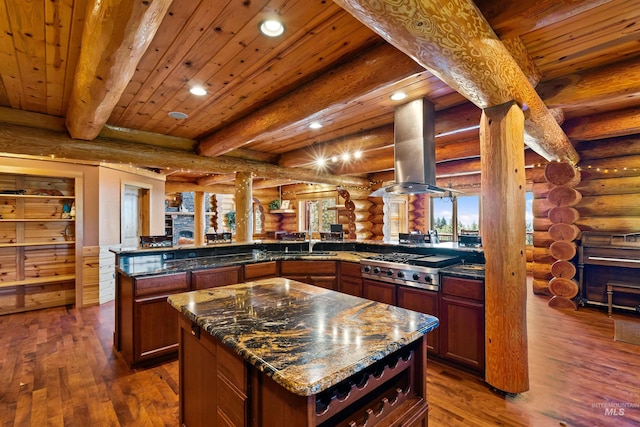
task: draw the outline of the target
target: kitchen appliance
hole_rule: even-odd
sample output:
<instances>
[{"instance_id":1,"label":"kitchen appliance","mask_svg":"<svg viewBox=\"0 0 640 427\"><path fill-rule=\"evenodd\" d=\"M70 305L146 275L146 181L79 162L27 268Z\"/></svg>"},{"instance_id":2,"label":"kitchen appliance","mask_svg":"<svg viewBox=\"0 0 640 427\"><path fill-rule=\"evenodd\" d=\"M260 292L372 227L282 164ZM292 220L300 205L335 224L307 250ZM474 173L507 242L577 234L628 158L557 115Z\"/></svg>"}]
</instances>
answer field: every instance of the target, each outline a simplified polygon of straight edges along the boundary
<instances>
[{"instance_id":1,"label":"kitchen appliance","mask_svg":"<svg viewBox=\"0 0 640 427\"><path fill-rule=\"evenodd\" d=\"M395 183L381 188L370 194L371 197L380 197L386 194L412 194L435 193L447 193L454 190L441 188L436 185L435 170L435 108L433 103L426 99L417 99L396 108L394 115L394 159Z\"/></svg>"},{"instance_id":2,"label":"kitchen appliance","mask_svg":"<svg viewBox=\"0 0 640 427\"><path fill-rule=\"evenodd\" d=\"M466 247L482 247L482 242L481 237L478 232L467 232L465 233L460 233L458 236L458 245Z\"/></svg>"},{"instance_id":3,"label":"kitchen appliance","mask_svg":"<svg viewBox=\"0 0 640 427\"><path fill-rule=\"evenodd\" d=\"M459 263L460 259L456 256L428 254L419 254L403 253L393 252L395 253L381 254L360 260L361 270L362 277L366 279L415 287L436 291L438 291L440 286L439 273L439 268Z\"/></svg>"},{"instance_id":4,"label":"kitchen appliance","mask_svg":"<svg viewBox=\"0 0 640 427\"><path fill-rule=\"evenodd\" d=\"M344 238L344 233L342 232L320 232L320 240L323 241L342 241Z\"/></svg>"},{"instance_id":5,"label":"kitchen appliance","mask_svg":"<svg viewBox=\"0 0 640 427\"><path fill-rule=\"evenodd\" d=\"M211 244L226 243L231 243L232 241L232 233L230 232L223 232L221 233L209 233L205 234L205 240L207 245Z\"/></svg>"},{"instance_id":6,"label":"kitchen appliance","mask_svg":"<svg viewBox=\"0 0 640 427\"><path fill-rule=\"evenodd\" d=\"M408 244L431 243L439 243L439 240L437 230L429 230L428 234L416 233L399 233L399 244Z\"/></svg>"},{"instance_id":7,"label":"kitchen appliance","mask_svg":"<svg viewBox=\"0 0 640 427\"><path fill-rule=\"evenodd\" d=\"M143 248L170 247L173 246L172 236L158 235L153 236L139 236L140 247Z\"/></svg>"}]
</instances>

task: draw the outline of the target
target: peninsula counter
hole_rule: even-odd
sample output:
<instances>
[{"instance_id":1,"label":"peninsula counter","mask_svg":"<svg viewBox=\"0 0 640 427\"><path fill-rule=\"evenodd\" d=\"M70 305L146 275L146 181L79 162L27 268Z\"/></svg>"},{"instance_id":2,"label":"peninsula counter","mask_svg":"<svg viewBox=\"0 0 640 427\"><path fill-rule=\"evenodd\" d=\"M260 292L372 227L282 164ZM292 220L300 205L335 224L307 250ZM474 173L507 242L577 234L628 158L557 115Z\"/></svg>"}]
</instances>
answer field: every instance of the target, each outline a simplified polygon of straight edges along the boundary
<instances>
[{"instance_id":1,"label":"peninsula counter","mask_svg":"<svg viewBox=\"0 0 640 427\"><path fill-rule=\"evenodd\" d=\"M258 281L172 295L167 300L179 313L180 423L188 427L203 425L300 426L333 426L362 425L369 419L366 425L393 426L427 426L426 375L426 345L425 334L438 326L438 318L427 315L282 278L271 278Z\"/></svg>"}]
</instances>

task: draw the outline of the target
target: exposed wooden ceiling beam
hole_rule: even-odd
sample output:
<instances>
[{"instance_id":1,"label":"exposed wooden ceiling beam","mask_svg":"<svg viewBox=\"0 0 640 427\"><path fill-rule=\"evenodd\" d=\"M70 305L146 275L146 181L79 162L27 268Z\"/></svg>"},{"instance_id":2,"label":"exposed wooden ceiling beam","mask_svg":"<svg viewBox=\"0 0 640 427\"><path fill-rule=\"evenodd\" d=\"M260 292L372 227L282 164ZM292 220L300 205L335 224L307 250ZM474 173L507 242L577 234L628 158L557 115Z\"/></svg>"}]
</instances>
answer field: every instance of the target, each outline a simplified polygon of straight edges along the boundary
<instances>
[{"instance_id":1,"label":"exposed wooden ceiling beam","mask_svg":"<svg viewBox=\"0 0 640 427\"><path fill-rule=\"evenodd\" d=\"M212 157L220 155L249 143L259 136L263 137L284 127L305 120L312 120L315 115L321 115L323 110L337 104L341 104L356 97L421 71L421 67L405 55L399 54L396 48L387 44L380 44L345 64L336 67L304 86L236 122L201 140L198 149L199 154Z\"/></svg>"},{"instance_id":2,"label":"exposed wooden ceiling beam","mask_svg":"<svg viewBox=\"0 0 640 427\"><path fill-rule=\"evenodd\" d=\"M231 182L235 181L236 177L236 173L232 173L228 174L217 174L204 177L198 179L197 182L198 185L211 185L215 184Z\"/></svg>"},{"instance_id":3,"label":"exposed wooden ceiling beam","mask_svg":"<svg viewBox=\"0 0 640 427\"><path fill-rule=\"evenodd\" d=\"M66 116L66 125L71 137L78 139L91 140L97 137L112 112L134 73L137 65L153 38L173 0L153 0L141 1L119 0L93 0L86 6L87 14L81 41L82 48L79 57Z\"/></svg>"},{"instance_id":4,"label":"exposed wooden ceiling beam","mask_svg":"<svg viewBox=\"0 0 640 427\"><path fill-rule=\"evenodd\" d=\"M0 152L84 160L102 161L138 165L143 165L149 167L193 170L217 171L221 173L233 173L240 170L252 171L258 176L269 178L341 185L352 185L369 186L368 180L360 178L336 176L326 173L305 169L290 169L270 164L228 157L220 158L208 158L180 150L176 150L103 138L99 138L92 141L80 141L71 139L66 135L45 130L11 125L0 126Z\"/></svg>"},{"instance_id":5,"label":"exposed wooden ceiling beam","mask_svg":"<svg viewBox=\"0 0 640 427\"><path fill-rule=\"evenodd\" d=\"M520 36L535 30L567 19L611 1L612 0L575 0L569 1L547 0L538 0L534 2L482 0L475 0L476 4L498 35L502 38L510 38Z\"/></svg>"},{"instance_id":6,"label":"exposed wooden ceiling beam","mask_svg":"<svg viewBox=\"0 0 640 427\"><path fill-rule=\"evenodd\" d=\"M579 157L576 151L516 62L471 0L466 0L456 3L436 1L424 2L417 0L406 1L400 10L391 0L335 0L335 2L389 42L393 44L480 108L495 106L514 100L526 108L525 139L528 146L548 160L566 160L577 163Z\"/></svg>"}]
</instances>

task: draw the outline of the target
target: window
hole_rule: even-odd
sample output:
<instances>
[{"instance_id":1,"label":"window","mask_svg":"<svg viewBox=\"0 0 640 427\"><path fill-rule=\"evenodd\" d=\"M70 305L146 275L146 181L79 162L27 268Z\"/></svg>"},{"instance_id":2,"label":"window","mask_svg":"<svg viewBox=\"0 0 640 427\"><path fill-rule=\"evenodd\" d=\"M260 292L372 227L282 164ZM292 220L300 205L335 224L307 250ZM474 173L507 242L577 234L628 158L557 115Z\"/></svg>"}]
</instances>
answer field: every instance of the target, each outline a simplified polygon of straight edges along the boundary
<instances>
[{"instance_id":1,"label":"window","mask_svg":"<svg viewBox=\"0 0 640 427\"><path fill-rule=\"evenodd\" d=\"M464 231L479 231L480 213L480 199L478 195L466 195L464 196L460 196L456 198L457 208L457 230L458 234Z\"/></svg>"},{"instance_id":2,"label":"window","mask_svg":"<svg viewBox=\"0 0 640 427\"><path fill-rule=\"evenodd\" d=\"M440 242L454 241L453 218L453 210L454 206L450 198L444 197L443 198L437 197L431 197L432 216L431 214L432 221L432 225L431 229L437 230Z\"/></svg>"},{"instance_id":3,"label":"window","mask_svg":"<svg viewBox=\"0 0 640 427\"><path fill-rule=\"evenodd\" d=\"M388 215L384 216L388 218L388 227L384 227L383 229L385 233L384 237L385 241L390 240L399 240L399 233L408 233L408 200L407 196L393 196L383 202L387 203ZM385 234L388 228L388 236Z\"/></svg>"},{"instance_id":4,"label":"window","mask_svg":"<svg viewBox=\"0 0 640 427\"><path fill-rule=\"evenodd\" d=\"M298 206L300 220L299 221L299 228L306 231L310 234L316 232L330 232L330 224L335 224L337 220L336 202L336 198L323 198L319 199L300 200Z\"/></svg>"},{"instance_id":5,"label":"window","mask_svg":"<svg viewBox=\"0 0 640 427\"><path fill-rule=\"evenodd\" d=\"M532 208L533 198L533 193L530 191L526 191L526 210L525 214L526 232L526 245L533 245L533 218L534 220Z\"/></svg>"}]
</instances>

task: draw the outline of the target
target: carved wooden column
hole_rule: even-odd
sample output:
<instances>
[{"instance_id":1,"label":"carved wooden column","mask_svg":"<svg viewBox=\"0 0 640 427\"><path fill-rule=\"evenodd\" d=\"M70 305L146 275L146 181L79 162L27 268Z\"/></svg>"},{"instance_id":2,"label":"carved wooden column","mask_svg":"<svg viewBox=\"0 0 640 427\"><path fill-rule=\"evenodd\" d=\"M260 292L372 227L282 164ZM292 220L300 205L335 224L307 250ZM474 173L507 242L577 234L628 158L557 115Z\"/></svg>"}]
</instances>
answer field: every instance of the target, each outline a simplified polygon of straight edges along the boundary
<instances>
[{"instance_id":1,"label":"carved wooden column","mask_svg":"<svg viewBox=\"0 0 640 427\"><path fill-rule=\"evenodd\" d=\"M236 215L236 241L241 242L248 242L252 241L253 225L253 212L252 205L253 201L252 192L252 172L236 172L235 189Z\"/></svg>"},{"instance_id":2,"label":"carved wooden column","mask_svg":"<svg viewBox=\"0 0 640 427\"><path fill-rule=\"evenodd\" d=\"M204 227L205 222L204 213L204 192L200 191L196 191L194 194L194 245L199 246L204 245L204 236L205 232Z\"/></svg>"},{"instance_id":3,"label":"carved wooden column","mask_svg":"<svg viewBox=\"0 0 640 427\"><path fill-rule=\"evenodd\" d=\"M526 235L525 214L524 121L524 114L514 101L483 110L480 127L481 171L481 209L485 214L482 220L482 237L486 263L485 278L486 382L506 393L520 393L529 390L526 314L526 258L525 245Z\"/></svg>"}]
</instances>

